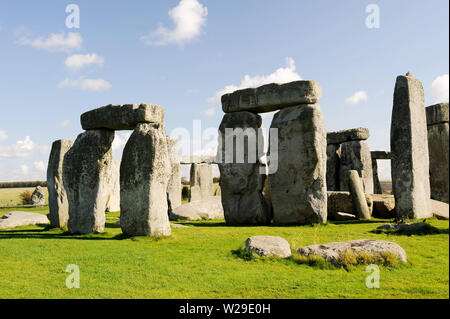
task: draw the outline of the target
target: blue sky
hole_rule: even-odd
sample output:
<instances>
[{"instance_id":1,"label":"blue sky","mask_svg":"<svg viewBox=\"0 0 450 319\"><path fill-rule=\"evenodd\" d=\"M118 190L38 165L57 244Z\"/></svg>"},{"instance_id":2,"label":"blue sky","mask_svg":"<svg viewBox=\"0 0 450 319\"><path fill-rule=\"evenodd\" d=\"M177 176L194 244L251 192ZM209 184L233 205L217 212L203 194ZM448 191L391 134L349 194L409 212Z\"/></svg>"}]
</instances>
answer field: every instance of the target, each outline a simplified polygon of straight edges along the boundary
<instances>
[{"instance_id":1,"label":"blue sky","mask_svg":"<svg viewBox=\"0 0 450 319\"><path fill-rule=\"evenodd\" d=\"M449 46L448 0L416 1L409 0L373 1L228 0L224 1L203 0L127 1L16 1L0 2L0 181L44 179L51 142L63 138L75 139L82 130L78 118L84 111L109 104L150 102L164 106L166 113L165 121L168 133L180 127L192 130L194 120L200 120L203 128L217 128L223 115L218 98L227 89L259 85L272 80L314 79L322 85L323 95L321 102L327 131L363 126L370 128L371 136L368 142L371 149L389 149L389 135L393 92L396 76L411 71L424 85L426 105L448 100ZM71 3L78 5L80 12L80 29L69 29L66 25L66 6ZM379 7L380 28L368 28L366 6L374 3ZM119 157L128 132L116 133L114 156ZM265 116L265 126L270 125L270 116ZM389 174L384 165L383 175Z\"/></svg>"}]
</instances>

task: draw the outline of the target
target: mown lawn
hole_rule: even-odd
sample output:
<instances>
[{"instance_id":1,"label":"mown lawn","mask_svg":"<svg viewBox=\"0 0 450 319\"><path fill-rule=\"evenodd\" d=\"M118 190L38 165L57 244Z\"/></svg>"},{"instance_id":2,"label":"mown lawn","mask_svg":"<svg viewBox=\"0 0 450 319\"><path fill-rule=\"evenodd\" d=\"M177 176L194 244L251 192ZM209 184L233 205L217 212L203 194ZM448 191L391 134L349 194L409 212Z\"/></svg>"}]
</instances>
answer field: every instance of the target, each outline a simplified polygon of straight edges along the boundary
<instances>
[{"instance_id":1,"label":"mown lawn","mask_svg":"<svg viewBox=\"0 0 450 319\"><path fill-rule=\"evenodd\" d=\"M174 228L171 238L157 240L143 237L123 238L115 219L108 219L105 234L74 236L57 229L48 230L43 226L32 226L0 231L0 298L449 298L449 222L431 219L430 223L440 230L440 234L417 236L377 234L370 232L385 221L375 220L366 222L334 223L318 226L276 227L248 227L226 226L223 221L209 221L185 223L190 228ZM359 266L347 271L343 269L323 269L306 265L300 265L291 260L259 260L245 261L232 252L240 248L248 237L254 235L278 235L288 240L293 248L313 244L364 238L384 239L399 243L408 254L409 264L396 267L380 267L380 289L368 289L365 285L366 272L364 266ZM69 289L64 285L68 275L65 271L69 264L79 265L81 277L80 289ZM24 209L46 214L48 208ZM119 216L119 213L109 213L109 217ZM9 211L2 208L0 216Z\"/></svg>"}]
</instances>

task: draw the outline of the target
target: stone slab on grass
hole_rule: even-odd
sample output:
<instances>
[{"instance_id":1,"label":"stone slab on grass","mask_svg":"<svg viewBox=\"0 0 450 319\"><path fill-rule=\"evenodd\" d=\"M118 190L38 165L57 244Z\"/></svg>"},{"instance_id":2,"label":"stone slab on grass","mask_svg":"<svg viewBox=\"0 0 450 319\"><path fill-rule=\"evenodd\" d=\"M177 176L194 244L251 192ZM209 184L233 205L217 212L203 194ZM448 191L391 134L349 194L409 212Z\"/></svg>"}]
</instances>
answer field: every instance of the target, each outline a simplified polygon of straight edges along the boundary
<instances>
[{"instance_id":1,"label":"stone slab on grass","mask_svg":"<svg viewBox=\"0 0 450 319\"><path fill-rule=\"evenodd\" d=\"M18 211L13 211L3 216L0 220L0 229L14 228L15 227L32 225L41 224L46 224L50 223L50 222L46 215L35 213L26 212Z\"/></svg>"}]
</instances>

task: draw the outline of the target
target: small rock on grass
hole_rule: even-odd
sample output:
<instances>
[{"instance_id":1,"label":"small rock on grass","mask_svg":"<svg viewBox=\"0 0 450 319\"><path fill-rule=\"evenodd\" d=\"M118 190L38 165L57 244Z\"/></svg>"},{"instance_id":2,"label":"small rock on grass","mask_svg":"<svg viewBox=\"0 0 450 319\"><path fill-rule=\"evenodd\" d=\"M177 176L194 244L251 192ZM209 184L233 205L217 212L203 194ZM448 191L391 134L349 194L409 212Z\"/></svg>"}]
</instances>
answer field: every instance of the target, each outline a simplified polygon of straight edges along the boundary
<instances>
[{"instance_id":1,"label":"small rock on grass","mask_svg":"<svg viewBox=\"0 0 450 319\"><path fill-rule=\"evenodd\" d=\"M282 258L286 258L291 256L291 251L289 243L284 239L280 237L276 236L252 236L246 240L245 244L246 250L247 250L260 256L266 257L273 256Z\"/></svg>"}]
</instances>

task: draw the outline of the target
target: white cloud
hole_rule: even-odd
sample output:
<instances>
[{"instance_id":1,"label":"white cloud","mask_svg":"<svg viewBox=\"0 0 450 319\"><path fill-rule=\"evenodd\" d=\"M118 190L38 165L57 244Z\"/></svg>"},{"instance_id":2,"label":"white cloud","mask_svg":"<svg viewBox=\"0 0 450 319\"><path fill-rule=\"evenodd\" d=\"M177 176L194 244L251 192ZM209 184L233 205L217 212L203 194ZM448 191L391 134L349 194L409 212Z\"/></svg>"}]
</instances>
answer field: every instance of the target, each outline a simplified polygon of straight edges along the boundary
<instances>
[{"instance_id":1,"label":"white cloud","mask_svg":"<svg viewBox=\"0 0 450 319\"><path fill-rule=\"evenodd\" d=\"M8 138L8 136L5 131L4 131L0 129L0 142L6 141Z\"/></svg>"},{"instance_id":2,"label":"white cloud","mask_svg":"<svg viewBox=\"0 0 450 319\"><path fill-rule=\"evenodd\" d=\"M210 108L208 108L203 110L203 113L205 116L212 117L214 116L216 111L216 107L214 106Z\"/></svg>"},{"instance_id":3,"label":"white cloud","mask_svg":"<svg viewBox=\"0 0 450 319\"><path fill-rule=\"evenodd\" d=\"M29 172L29 167L26 165L22 165L21 164L20 169L23 174L28 174Z\"/></svg>"},{"instance_id":4,"label":"white cloud","mask_svg":"<svg viewBox=\"0 0 450 319\"><path fill-rule=\"evenodd\" d=\"M69 52L75 50L80 50L83 40L82 36L79 33L69 32L67 34L63 32L55 34L55 33L50 34L47 38L41 37L34 39L30 38L29 34L23 34L23 30L19 30L17 33L19 37L16 42L21 45L30 46L43 50Z\"/></svg>"},{"instance_id":5,"label":"white cloud","mask_svg":"<svg viewBox=\"0 0 450 319\"><path fill-rule=\"evenodd\" d=\"M70 56L66 58L65 63L66 67L72 70L79 70L87 66L92 65L103 66L104 62L104 58L100 56L95 53L91 54L75 54Z\"/></svg>"},{"instance_id":6,"label":"white cloud","mask_svg":"<svg viewBox=\"0 0 450 319\"><path fill-rule=\"evenodd\" d=\"M244 78L239 85L228 85L220 91L216 92L215 96L209 98L207 102L214 103L219 103L221 100L221 96L227 93L230 93L240 89L257 87L265 84L274 83L285 83L300 80L302 79L300 75L296 72L295 60L287 56L286 61L286 67L282 67L278 69L274 72L266 76L257 75L255 76L245 75Z\"/></svg>"},{"instance_id":7,"label":"white cloud","mask_svg":"<svg viewBox=\"0 0 450 319\"><path fill-rule=\"evenodd\" d=\"M449 100L449 74L445 74L440 76L439 76L432 82L431 89L432 96L435 102L448 102Z\"/></svg>"},{"instance_id":8,"label":"white cloud","mask_svg":"<svg viewBox=\"0 0 450 319\"><path fill-rule=\"evenodd\" d=\"M37 152L43 155L47 155L49 151L49 147L45 145L39 145L32 141L30 137L26 136L24 140L18 140L15 144L8 146L0 146L0 158L23 158L31 156L33 153Z\"/></svg>"},{"instance_id":9,"label":"white cloud","mask_svg":"<svg viewBox=\"0 0 450 319\"><path fill-rule=\"evenodd\" d=\"M60 123L61 127L65 127L69 126L71 122L68 120L64 120L61 124Z\"/></svg>"},{"instance_id":10,"label":"white cloud","mask_svg":"<svg viewBox=\"0 0 450 319\"><path fill-rule=\"evenodd\" d=\"M100 92L106 90L107 90L112 87L111 83L105 80L100 78L96 79L90 79L74 80L67 78L66 79L59 83L58 86L59 88L74 87L80 88L82 90L87 90L96 92Z\"/></svg>"},{"instance_id":11,"label":"white cloud","mask_svg":"<svg viewBox=\"0 0 450 319\"><path fill-rule=\"evenodd\" d=\"M178 5L170 10L168 14L174 25L174 29L168 29L161 25L159 25L158 29L140 38L145 44L150 45L162 46L173 43L181 45L190 41L199 36L202 32L203 27L206 25L206 18L208 14L208 9L196 0L181 0Z\"/></svg>"},{"instance_id":12,"label":"white cloud","mask_svg":"<svg viewBox=\"0 0 450 319\"><path fill-rule=\"evenodd\" d=\"M364 91L357 91L351 96L346 99L346 103L354 105L360 103L358 102L366 101L368 100L368 96L366 92Z\"/></svg>"},{"instance_id":13,"label":"white cloud","mask_svg":"<svg viewBox=\"0 0 450 319\"><path fill-rule=\"evenodd\" d=\"M42 161L37 161L39 162L34 162L34 167L37 171L42 172L47 170L47 168L46 164Z\"/></svg>"}]
</instances>

